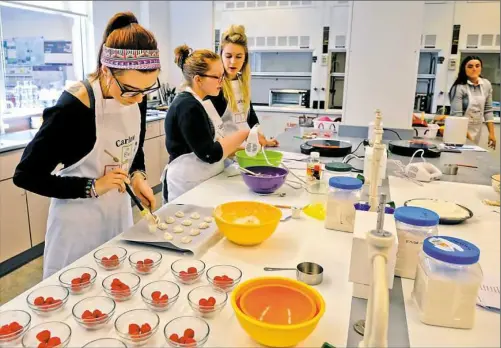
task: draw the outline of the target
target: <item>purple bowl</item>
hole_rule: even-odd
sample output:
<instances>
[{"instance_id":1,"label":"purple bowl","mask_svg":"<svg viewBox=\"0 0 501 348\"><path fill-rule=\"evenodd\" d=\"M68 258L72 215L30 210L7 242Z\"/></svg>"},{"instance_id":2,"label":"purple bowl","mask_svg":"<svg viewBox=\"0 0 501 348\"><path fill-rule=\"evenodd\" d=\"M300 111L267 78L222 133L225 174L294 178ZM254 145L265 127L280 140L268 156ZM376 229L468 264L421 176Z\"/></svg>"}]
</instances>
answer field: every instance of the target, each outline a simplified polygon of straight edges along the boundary
<instances>
[{"instance_id":1,"label":"purple bowl","mask_svg":"<svg viewBox=\"0 0 501 348\"><path fill-rule=\"evenodd\" d=\"M257 174L262 174L265 176L255 176L242 172L242 176L244 181L249 188L254 192L262 194L270 194L274 192L280 188L284 183L286 179L288 172L286 169L278 167L264 166L255 166L251 167L245 168Z\"/></svg>"}]
</instances>

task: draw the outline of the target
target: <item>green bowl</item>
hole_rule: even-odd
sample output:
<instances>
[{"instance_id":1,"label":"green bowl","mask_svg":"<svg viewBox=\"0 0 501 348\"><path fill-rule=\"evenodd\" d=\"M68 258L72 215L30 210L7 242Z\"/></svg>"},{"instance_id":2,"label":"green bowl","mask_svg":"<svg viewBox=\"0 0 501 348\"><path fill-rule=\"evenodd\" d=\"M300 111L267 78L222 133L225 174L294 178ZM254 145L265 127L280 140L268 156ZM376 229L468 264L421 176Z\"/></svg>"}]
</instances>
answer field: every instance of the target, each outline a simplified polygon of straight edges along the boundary
<instances>
[{"instance_id":1,"label":"green bowl","mask_svg":"<svg viewBox=\"0 0 501 348\"><path fill-rule=\"evenodd\" d=\"M245 150L241 150L236 152L236 156L239 166L245 168L255 166L269 166L269 165L264 156L261 150L255 157L251 157L246 154ZM265 150L268 160L272 166L278 167L282 160L283 154L277 151Z\"/></svg>"}]
</instances>

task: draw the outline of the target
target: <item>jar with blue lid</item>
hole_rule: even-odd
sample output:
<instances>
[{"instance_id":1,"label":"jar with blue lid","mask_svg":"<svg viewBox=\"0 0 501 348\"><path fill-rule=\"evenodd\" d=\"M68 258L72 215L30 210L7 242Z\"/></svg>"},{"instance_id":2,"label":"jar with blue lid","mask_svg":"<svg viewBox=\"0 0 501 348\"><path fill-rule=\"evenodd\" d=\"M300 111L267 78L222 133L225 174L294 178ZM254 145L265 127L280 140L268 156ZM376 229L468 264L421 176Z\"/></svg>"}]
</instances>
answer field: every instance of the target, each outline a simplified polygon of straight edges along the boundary
<instances>
[{"instance_id":1,"label":"jar with blue lid","mask_svg":"<svg viewBox=\"0 0 501 348\"><path fill-rule=\"evenodd\" d=\"M406 278L414 279L418 262L418 257L425 239L431 236L436 236L438 233L439 215L432 211L421 207L404 206L396 209L394 215L398 239L398 244L397 257L395 269L395 275Z\"/></svg>"},{"instance_id":2,"label":"jar with blue lid","mask_svg":"<svg viewBox=\"0 0 501 348\"><path fill-rule=\"evenodd\" d=\"M326 209L325 228L330 229L348 232L353 232L356 211L355 204L360 200L361 190L364 183L359 179L348 176L337 176L329 179L329 192L327 200Z\"/></svg>"},{"instance_id":3,"label":"jar with blue lid","mask_svg":"<svg viewBox=\"0 0 501 348\"><path fill-rule=\"evenodd\" d=\"M425 324L445 327L469 329L474 326L478 292L483 279L482 271L478 261L480 257L480 250L474 244L458 238L446 236L434 236L426 239L423 243L423 247L420 254L412 296L419 310L420 320Z\"/></svg>"}]
</instances>

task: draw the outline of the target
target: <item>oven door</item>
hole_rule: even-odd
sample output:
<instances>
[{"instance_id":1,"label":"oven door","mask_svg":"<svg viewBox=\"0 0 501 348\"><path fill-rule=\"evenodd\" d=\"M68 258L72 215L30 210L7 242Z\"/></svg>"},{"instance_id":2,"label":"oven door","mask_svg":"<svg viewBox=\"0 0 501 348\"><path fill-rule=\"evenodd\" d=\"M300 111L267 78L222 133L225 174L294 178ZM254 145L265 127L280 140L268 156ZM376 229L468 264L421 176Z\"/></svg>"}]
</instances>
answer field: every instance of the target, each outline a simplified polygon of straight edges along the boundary
<instances>
[{"instance_id":1,"label":"oven door","mask_svg":"<svg viewBox=\"0 0 501 348\"><path fill-rule=\"evenodd\" d=\"M270 98L269 105L279 107L305 107L303 101L303 95L307 92L303 90L270 90Z\"/></svg>"}]
</instances>

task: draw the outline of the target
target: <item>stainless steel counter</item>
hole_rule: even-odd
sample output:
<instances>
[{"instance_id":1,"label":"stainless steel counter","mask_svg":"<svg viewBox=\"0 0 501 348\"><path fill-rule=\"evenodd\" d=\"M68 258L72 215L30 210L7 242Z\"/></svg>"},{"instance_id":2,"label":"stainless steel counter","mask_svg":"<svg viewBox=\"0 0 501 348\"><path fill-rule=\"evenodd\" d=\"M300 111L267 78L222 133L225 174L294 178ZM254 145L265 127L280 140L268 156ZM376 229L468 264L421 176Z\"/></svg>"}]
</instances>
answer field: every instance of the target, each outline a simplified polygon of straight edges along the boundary
<instances>
[{"instance_id":1,"label":"stainless steel counter","mask_svg":"<svg viewBox=\"0 0 501 348\"><path fill-rule=\"evenodd\" d=\"M432 163L440 169L442 169L444 164L468 164L478 166L478 169L466 168L460 167L457 175L443 175L441 180L455 182L483 185L491 185L491 176L500 172L500 159L495 153L487 152L483 152L463 151L462 153L442 153L440 157L436 158L426 158L426 161ZM305 140L296 138L300 133L299 128L294 128L285 132L278 137L280 144L280 150L299 153L300 151L300 146ZM332 139L349 141L352 145L353 151L363 140L362 138L340 137L336 135ZM404 165L409 163L410 157L401 156L389 153L389 160L400 160ZM359 169L363 169L363 160L352 159L350 164ZM387 173L391 174L396 168L395 164L388 163ZM361 157L364 153L364 149L362 144L355 154ZM337 161L341 161L343 158L331 158L328 160ZM422 161L416 155L414 161ZM382 141L387 144L388 140ZM313 130L311 127L307 130Z\"/></svg>"}]
</instances>

